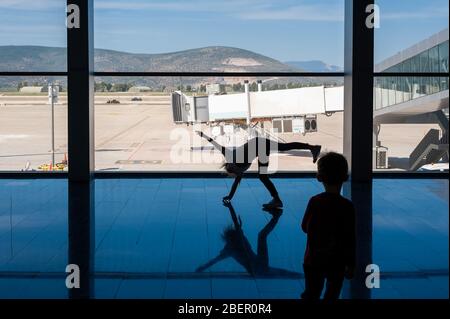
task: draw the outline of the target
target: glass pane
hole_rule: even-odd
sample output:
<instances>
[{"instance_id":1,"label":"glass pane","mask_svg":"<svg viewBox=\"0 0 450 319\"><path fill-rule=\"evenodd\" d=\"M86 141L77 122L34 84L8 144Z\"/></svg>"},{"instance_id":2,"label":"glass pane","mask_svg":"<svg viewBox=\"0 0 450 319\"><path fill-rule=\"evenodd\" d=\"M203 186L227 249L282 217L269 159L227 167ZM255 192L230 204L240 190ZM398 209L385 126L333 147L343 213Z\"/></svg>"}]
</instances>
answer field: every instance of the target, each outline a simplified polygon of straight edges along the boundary
<instances>
[{"instance_id":1,"label":"glass pane","mask_svg":"<svg viewBox=\"0 0 450 319\"><path fill-rule=\"evenodd\" d=\"M67 1L63 0L33 1L25 0L16 0L12 1L0 1L0 71L20 71L24 72L55 71L67 71L66 62L67 58L66 49L66 39L67 33L66 24L66 5Z\"/></svg>"},{"instance_id":2,"label":"glass pane","mask_svg":"<svg viewBox=\"0 0 450 319\"><path fill-rule=\"evenodd\" d=\"M410 68L410 72L417 72L419 67L424 72L428 72L428 66L432 67L424 57L428 54L424 52L447 41L448 41L449 11L449 5L447 0L376 0L375 2L379 8L380 23L379 28L375 28L375 72L389 72L392 66L399 64L408 59L413 58ZM420 56L420 62L417 61L417 56Z\"/></svg>"},{"instance_id":3,"label":"glass pane","mask_svg":"<svg viewBox=\"0 0 450 319\"><path fill-rule=\"evenodd\" d=\"M375 169L405 171L441 171L448 170L448 134L443 128L448 127L448 96L443 91L448 89L448 77L376 77L374 88L375 92L374 115L374 139L376 140L374 156ZM376 101L381 97L381 103ZM427 95L427 99L421 98Z\"/></svg>"},{"instance_id":4,"label":"glass pane","mask_svg":"<svg viewBox=\"0 0 450 319\"><path fill-rule=\"evenodd\" d=\"M400 103L403 102L402 85L403 87L404 81L405 79L401 77L396 77L396 85L395 89L396 103Z\"/></svg>"},{"instance_id":5,"label":"glass pane","mask_svg":"<svg viewBox=\"0 0 450 319\"><path fill-rule=\"evenodd\" d=\"M197 136L194 131L199 130L216 139L223 146L239 146L257 134L280 141L321 144L325 150L342 152L343 110L343 78L328 79L289 77L276 78L250 78L154 77L97 77L95 104L96 170L170 171L221 171L224 158L211 144ZM308 171L317 169L308 150L294 150L285 156L271 156L270 169ZM249 80L248 87L250 97L251 119L252 127L247 126L248 107L245 80ZM249 170L257 170L257 164L255 160Z\"/></svg>"},{"instance_id":6,"label":"glass pane","mask_svg":"<svg viewBox=\"0 0 450 319\"><path fill-rule=\"evenodd\" d=\"M443 90L448 90L449 88L449 77L441 77L440 80L441 81L440 84L440 89Z\"/></svg>"},{"instance_id":7,"label":"glass pane","mask_svg":"<svg viewBox=\"0 0 450 319\"><path fill-rule=\"evenodd\" d=\"M294 71L323 72L343 71L344 29L344 0L319 1L307 0L299 2L289 0L245 1L207 1L201 0L187 1L173 0L156 2L144 0L127 1L123 0L95 0L95 44L97 49L95 71L150 71L191 72L201 71L212 72L262 72L267 71L290 72Z\"/></svg>"},{"instance_id":8,"label":"glass pane","mask_svg":"<svg viewBox=\"0 0 450 319\"><path fill-rule=\"evenodd\" d=\"M439 45L439 49L440 67L440 72L449 72L448 64L449 48L449 42L447 41Z\"/></svg>"},{"instance_id":9,"label":"glass pane","mask_svg":"<svg viewBox=\"0 0 450 319\"><path fill-rule=\"evenodd\" d=\"M420 92L420 86L421 82L420 81L420 77L413 77L412 80L412 94L411 98L414 99L422 96Z\"/></svg>"},{"instance_id":10,"label":"glass pane","mask_svg":"<svg viewBox=\"0 0 450 319\"><path fill-rule=\"evenodd\" d=\"M69 297L69 291L65 285L66 275L64 271L69 263L68 240L69 236L68 229L68 180L59 178L55 179L9 179L1 178L0 183L0 234L1 238L0 261L0 272L2 276L0 283L0 299L61 299Z\"/></svg>"},{"instance_id":11,"label":"glass pane","mask_svg":"<svg viewBox=\"0 0 450 319\"><path fill-rule=\"evenodd\" d=\"M440 78L438 77L432 77L432 93L436 93L440 91Z\"/></svg>"},{"instance_id":12,"label":"glass pane","mask_svg":"<svg viewBox=\"0 0 450 319\"><path fill-rule=\"evenodd\" d=\"M417 55L412 58L411 59L411 72L420 72L420 55Z\"/></svg>"},{"instance_id":13,"label":"glass pane","mask_svg":"<svg viewBox=\"0 0 450 319\"><path fill-rule=\"evenodd\" d=\"M382 78L382 101L383 107L388 106L389 104L388 91L388 83L389 79L386 77L387 78Z\"/></svg>"},{"instance_id":14,"label":"glass pane","mask_svg":"<svg viewBox=\"0 0 450 319\"><path fill-rule=\"evenodd\" d=\"M67 93L66 78L58 77L0 77L0 171L62 171L67 170ZM48 89L50 84L54 84L53 97L53 108Z\"/></svg>"},{"instance_id":15,"label":"glass pane","mask_svg":"<svg viewBox=\"0 0 450 319\"><path fill-rule=\"evenodd\" d=\"M374 129L374 169L409 171L437 171L448 170L448 133L441 128L448 127L448 77L386 77L375 78ZM448 72L448 51L449 31L448 27L449 5L447 0L395 0L375 0L380 10L380 25L375 30L375 72ZM433 116L435 112L441 112L443 116Z\"/></svg>"},{"instance_id":16,"label":"glass pane","mask_svg":"<svg viewBox=\"0 0 450 319\"><path fill-rule=\"evenodd\" d=\"M431 72L429 54L429 50L426 50L419 55L420 59L420 71L423 72Z\"/></svg>"},{"instance_id":17,"label":"glass pane","mask_svg":"<svg viewBox=\"0 0 450 319\"><path fill-rule=\"evenodd\" d=\"M408 59L404 61L401 64L402 68L401 71L404 72L410 72L412 71L411 66L411 59Z\"/></svg>"},{"instance_id":18,"label":"glass pane","mask_svg":"<svg viewBox=\"0 0 450 319\"><path fill-rule=\"evenodd\" d=\"M412 77L407 77L405 78L404 79L403 97L403 101L405 102L410 100L411 99L412 91Z\"/></svg>"},{"instance_id":19,"label":"glass pane","mask_svg":"<svg viewBox=\"0 0 450 319\"><path fill-rule=\"evenodd\" d=\"M423 78L421 78L422 88L421 93L425 95L431 94L430 82L431 78L427 77Z\"/></svg>"},{"instance_id":20,"label":"glass pane","mask_svg":"<svg viewBox=\"0 0 450 319\"><path fill-rule=\"evenodd\" d=\"M381 94L382 86L382 79L378 78L375 78L374 81L375 81L374 96L375 105L375 109L379 109L383 106L382 101L382 92Z\"/></svg>"},{"instance_id":21,"label":"glass pane","mask_svg":"<svg viewBox=\"0 0 450 319\"><path fill-rule=\"evenodd\" d=\"M430 66L431 72L439 72L440 70L440 66L439 53L438 46L435 46L429 50L429 54Z\"/></svg>"}]
</instances>

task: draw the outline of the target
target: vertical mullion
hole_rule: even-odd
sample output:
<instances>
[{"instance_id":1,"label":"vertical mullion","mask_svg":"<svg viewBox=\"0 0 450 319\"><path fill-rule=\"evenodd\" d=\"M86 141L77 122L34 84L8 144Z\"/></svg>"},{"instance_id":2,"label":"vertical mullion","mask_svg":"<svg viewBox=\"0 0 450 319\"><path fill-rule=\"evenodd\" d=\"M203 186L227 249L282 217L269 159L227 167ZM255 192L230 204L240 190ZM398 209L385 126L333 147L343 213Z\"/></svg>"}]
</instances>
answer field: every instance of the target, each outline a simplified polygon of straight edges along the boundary
<instances>
[{"instance_id":1,"label":"vertical mullion","mask_svg":"<svg viewBox=\"0 0 450 319\"><path fill-rule=\"evenodd\" d=\"M68 256L69 264L77 267L78 271L72 274L79 277L79 288L69 288L69 297L76 299L94 297L94 258L95 236L94 181L92 180L94 169L94 78L93 74L94 68L93 49L93 0L67 0L68 9L75 5L76 11L69 14L79 14L79 28L67 28L68 86L68 144L69 166L68 209Z\"/></svg>"},{"instance_id":2,"label":"vertical mullion","mask_svg":"<svg viewBox=\"0 0 450 319\"><path fill-rule=\"evenodd\" d=\"M355 277L350 283L347 297L352 298L370 298L371 294L370 290L365 284L366 274L366 267L372 263L372 201L373 139L373 103L374 63L374 29L366 25L369 6L374 4L374 0L345 0L345 60L344 67L345 71L344 82L344 153L349 161L351 180L344 188L344 194L353 200L356 211L356 262Z\"/></svg>"},{"instance_id":3,"label":"vertical mullion","mask_svg":"<svg viewBox=\"0 0 450 319\"><path fill-rule=\"evenodd\" d=\"M366 18L369 13L366 13L366 7L374 2L373 0L346 0L345 33L345 56L344 97L344 152L349 161L352 181L361 182L370 182L372 177L373 149L372 143L373 133L373 78L374 56L374 29L366 26Z\"/></svg>"},{"instance_id":4,"label":"vertical mullion","mask_svg":"<svg viewBox=\"0 0 450 319\"><path fill-rule=\"evenodd\" d=\"M94 170L94 78L93 73L94 69L93 26L93 0L68 0L67 5L77 5L80 13L80 24L79 28L67 28L67 35L68 81L68 135L69 181L89 181Z\"/></svg>"}]
</instances>

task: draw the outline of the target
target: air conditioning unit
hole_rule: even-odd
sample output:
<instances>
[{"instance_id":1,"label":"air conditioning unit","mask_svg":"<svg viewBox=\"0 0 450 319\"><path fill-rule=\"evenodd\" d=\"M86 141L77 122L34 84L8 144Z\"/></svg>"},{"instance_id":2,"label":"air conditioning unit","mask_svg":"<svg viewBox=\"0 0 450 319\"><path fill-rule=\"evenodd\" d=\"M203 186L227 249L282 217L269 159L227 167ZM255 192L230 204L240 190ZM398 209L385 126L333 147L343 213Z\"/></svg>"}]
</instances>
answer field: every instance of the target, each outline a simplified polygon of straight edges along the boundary
<instances>
[{"instance_id":1,"label":"air conditioning unit","mask_svg":"<svg viewBox=\"0 0 450 319\"><path fill-rule=\"evenodd\" d=\"M311 116L288 118L284 118L272 119L272 133L299 133L304 134L312 132L317 132L317 115L309 115Z\"/></svg>"},{"instance_id":2,"label":"air conditioning unit","mask_svg":"<svg viewBox=\"0 0 450 319\"><path fill-rule=\"evenodd\" d=\"M307 133L317 132L317 116L315 115L310 115L305 117L304 132Z\"/></svg>"},{"instance_id":3,"label":"air conditioning unit","mask_svg":"<svg viewBox=\"0 0 450 319\"><path fill-rule=\"evenodd\" d=\"M388 163L388 148L386 147L380 146L376 146L376 168L379 169L387 169L389 168Z\"/></svg>"},{"instance_id":4,"label":"air conditioning unit","mask_svg":"<svg viewBox=\"0 0 450 319\"><path fill-rule=\"evenodd\" d=\"M315 115L310 115L308 116L296 117L292 119L291 128L291 132L295 133L299 133L305 135L306 133L317 132L317 116Z\"/></svg>"}]
</instances>

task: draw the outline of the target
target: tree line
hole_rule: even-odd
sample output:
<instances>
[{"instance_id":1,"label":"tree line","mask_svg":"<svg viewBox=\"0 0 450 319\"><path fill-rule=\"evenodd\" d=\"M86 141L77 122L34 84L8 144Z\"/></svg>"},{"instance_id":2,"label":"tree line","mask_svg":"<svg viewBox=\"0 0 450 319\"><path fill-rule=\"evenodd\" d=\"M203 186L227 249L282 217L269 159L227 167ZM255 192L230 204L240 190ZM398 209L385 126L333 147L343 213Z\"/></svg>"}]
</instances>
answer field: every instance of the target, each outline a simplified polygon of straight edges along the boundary
<instances>
[{"instance_id":1,"label":"tree line","mask_svg":"<svg viewBox=\"0 0 450 319\"><path fill-rule=\"evenodd\" d=\"M114 83L102 82L95 82L95 92L127 92L136 85L133 83ZM280 83L263 83L262 86L263 91L290 89L322 85L321 83L309 82L302 83L298 82ZM180 84L175 87L168 87L164 85L156 88L150 86L150 91L163 92L167 89L175 89L184 92L190 92L207 93L207 84L192 85L190 84L184 85ZM245 85L240 82L237 83L224 85L225 92L245 92ZM253 82L249 84L249 90L254 92L258 90L258 82ZM335 85L338 83L333 83L330 85Z\"/></svg>"},{"instance_id":2,"label":"tree line","mask_svg":"<svg viewBox=\"0 0 450 319\"><path fill-rule=\"evenodd\" d=\"M298 82L293 82L283 83L272 81L268 81L262 84L263 91L290 89L301 88L303 87L323 85L323 83L315 82L306 82L302 83ZM173 90L178 90L184 92L207 93L207 84L200 84L194 85L190 84L182 85L170 86L162 85L158 87L149 87L149 90L155 92L163 92ZM128 92L133 87L137 85L134 82L124 83L111 83L102 81L100 82L95 82L95 92ZM223 85L223 91L228 93L239 92L245 92L245 85L241 82ZM39 86L43 87L43 91L47 91L48 82L36 82L20 81L17 85L17 91L26 86ZM255 81L249 84L249 89L254 92L258 90L258 83ZM326 84L328 86L343 85L338 83L331 82ZM61 93L65 90L63 86L59 84Z\"/></svg>"}]
</instances>

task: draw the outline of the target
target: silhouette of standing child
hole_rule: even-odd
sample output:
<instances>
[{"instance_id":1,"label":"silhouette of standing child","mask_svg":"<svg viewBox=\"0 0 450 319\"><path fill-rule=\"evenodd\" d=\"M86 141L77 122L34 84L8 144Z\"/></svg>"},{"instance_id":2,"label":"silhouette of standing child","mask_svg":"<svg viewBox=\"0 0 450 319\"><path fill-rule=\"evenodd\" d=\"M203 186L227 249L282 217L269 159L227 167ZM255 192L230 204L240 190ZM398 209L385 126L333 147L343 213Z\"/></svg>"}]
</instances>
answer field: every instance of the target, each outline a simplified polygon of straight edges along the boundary
<instances>
[{"instance_id":1,"label":"silhouette of standing child","mask_svg":"<svg viewBox=\"0 0 450 319\"><path fill-rule=\"evenodd\" d=\"M319 300L326 280L326 287L323 300L335 300L339 298L344 278L349 279L353 277L355 262L355 210L352 202L340 195L343 183L348 179L348 165L344 156L336 153L327 153L318 160L317 180L323 183L325 191L315 196L310 199L301 225L302 230L307 234L307 242L303 265L305 277L305 289L301 296L303 299L314 300Z\"/></svg>"}]
</instances>

